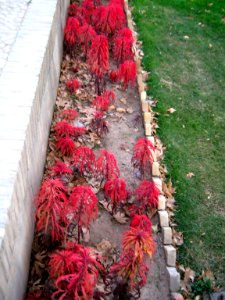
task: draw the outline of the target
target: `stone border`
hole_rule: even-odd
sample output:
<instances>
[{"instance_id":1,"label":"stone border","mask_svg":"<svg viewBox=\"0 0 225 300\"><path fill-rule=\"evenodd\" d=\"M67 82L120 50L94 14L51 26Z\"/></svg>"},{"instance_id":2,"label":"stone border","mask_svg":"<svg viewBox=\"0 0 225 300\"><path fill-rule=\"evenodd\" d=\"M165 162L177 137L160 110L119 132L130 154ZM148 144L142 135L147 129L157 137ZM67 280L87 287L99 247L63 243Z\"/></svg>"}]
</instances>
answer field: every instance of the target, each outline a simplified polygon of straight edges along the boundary
<instances>
[{"instance_id":1,"label":"stone border","mask_svg":"<svg viewBox=\"0 0 225 300\"><path fill-rule=\"evenodd\" d=\"M158 212L159 222L161 227L162 233L162 238L166 260L170 291L175 292L180 289L180 273L177 272L176 267L176 249L172 243L172 229L170 225L169 215L166 209L166 199L163 192L162 187L163 184L160 169L160 156L157 149L154 154L154 161L152 165L152 176L153 180L157 185L160 190L160 193L158 205ZM154 112L152 112L150 102L147 98L145 79L145 72L141 66L141 57L138 52L134 44L134 50L135 60L137 72L137 80L140 102L142 110L144 123L145 133L146 138L149 139L156 147L156 140L153 131L153 126ZM132 19L132 15L128 5L128 0L125 0L125 10L127 18L128 27L132 30L135 36L134 23Z\"/></svg>"},{"instance_id":2,"label":"stone border","mask_svg":"<svg viewBox=\"0 0 225 300\"><path fill-rule=\"evenodd\" d=\"M56 96L59 79L63 47L63 33L69 0L31 0L6 64L0 78L0 203L0 299L11 300L22 300L26 290L34 228L34 209L33 200L38 190L43 175L49 132Z\"/></svg>"}]
</instances>

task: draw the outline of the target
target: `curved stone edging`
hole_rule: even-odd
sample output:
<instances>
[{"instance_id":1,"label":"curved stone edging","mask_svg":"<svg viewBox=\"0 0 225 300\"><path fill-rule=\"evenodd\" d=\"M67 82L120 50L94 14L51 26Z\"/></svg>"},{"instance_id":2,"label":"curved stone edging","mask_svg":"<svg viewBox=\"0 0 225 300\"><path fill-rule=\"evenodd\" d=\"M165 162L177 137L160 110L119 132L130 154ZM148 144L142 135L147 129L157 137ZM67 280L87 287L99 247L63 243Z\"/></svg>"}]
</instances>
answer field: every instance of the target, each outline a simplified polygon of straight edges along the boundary
<instances>
[{"instance_id":1,"label":"curved stone edging","mask_svg":"<svg viewBox=\"0 0 225 300\"><path fill-rule=\"evenodd\" d=\"M166 199L163 192L162 187L162 177L160 171L160 159L158 154L157 156L157 151L155 151L155 156L154 161L152 165L152 174L153 180L159 188L161 194L159 198L158 209L158 213L159 221L162 232L162 237L166 259L168 279L171 292L177 292L180 288L180 275L176 268L176 248L172 244L172 229L170 226L169 217L168 213L166 209ZM144 72L141 66L141 58L138 53L134 45L134 50L137 73L137 80L140 102L142 109L144 124L145 131L145 135L155 146L156 144L155 138L153 135L152 125L154 116L154 114L151 109L150 103L147 99L146 86L143 74ZM131 12L128 5L128 0L125 0L125 11L126 11L128 27L134 32L133 22Z\"/></svg>"},{"instance_id":2,"label":"curved stone edging","mask_svg":"<svg viewBox=\"0 0 225 300\"><path fill-rule=\"evenodd\" d=\"M30 255L33 238L34 214L33 199L39 187L42 178L50 126L56 97L62 54L63 32L69 0L31 0L26 13L0 78L0 211L0 299L11 300L19 300L24 298L29 268Z\"/></svg>"}]
</instances>

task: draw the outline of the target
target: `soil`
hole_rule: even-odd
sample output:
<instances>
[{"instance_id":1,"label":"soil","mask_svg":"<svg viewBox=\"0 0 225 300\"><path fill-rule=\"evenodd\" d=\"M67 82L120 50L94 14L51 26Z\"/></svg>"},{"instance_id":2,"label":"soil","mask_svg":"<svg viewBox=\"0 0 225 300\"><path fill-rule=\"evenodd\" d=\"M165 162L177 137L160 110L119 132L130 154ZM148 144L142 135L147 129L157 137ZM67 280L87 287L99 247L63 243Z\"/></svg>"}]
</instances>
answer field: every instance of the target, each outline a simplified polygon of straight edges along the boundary
<instances>
[{"instance_id":1,"label":"soil","mask_svg":"<svg viewBox=\"0 0 225 300\"><path fill-rule=\"evenodd\" d=\"M104 138L100 139L89 129L83 138L78 139L77 146L82 144L90 146L97 155L100 149L104 148L115 155L120 172L120 177L124 178L126 182L128 190L133 190L141 183L141 174L136 170L134 170L131 164L132 150L137 138L144 137L144 132L139 97L136 84L125 91L121 88L119 84L111 84L108 79L106 89L112 89L116 95L116 101L110 108L106 118L109 126L109 132ZM67 157L62 157L55 147L56 140L53 128L55 123L60 120L60 111L65 108L75 108L80 114L80 118L76 120L76 124L83 124L89 126L91 111L90 101L96 96L94 82L82 57L77 57L71 60L68 56L64 56L62 67L57 100L49 140L49 146L46 163L46 167L44 178L47 176L49 167L53 165L55 160L69 161ZM122 221L127 220L124 224L117 222L109 212L99 203L99 211L98 218L90 226L90 231L84 235L82 243L98 249L102 244L109 242L111 246L107 254L113 262L118 259L121 246L121 239L123 232L127 230L131 219L122 212ZM155 213L151 221L156 229L153 235L156 245L156 252L151 263L149 261L149 272L146 285L141 290L140 300L165 300L170 299L169 294L168 280L166 274L166 265L160 233L157 228L158 220ZM46 291L53 290L46 271L48 263L48 254L55 250L58 245L52 245L42 241L42 236L36 233L34 238L28 286L28 292L34 291L40 289ZM65 84L67 80L75 77L79 79L82 85L78 92L75 96L70 94L67 90ZM67 179L69 191L75 184L88 183L88 178L72 178ZM102 191L96 190L99 201L104 201L104 196ZM103 299L113 299L113 296L107 296ZM79 65L78 71L72 71ZM149 180L151 176L149 171L149 178L144 178Z\"/></svg>"}]
</instances>

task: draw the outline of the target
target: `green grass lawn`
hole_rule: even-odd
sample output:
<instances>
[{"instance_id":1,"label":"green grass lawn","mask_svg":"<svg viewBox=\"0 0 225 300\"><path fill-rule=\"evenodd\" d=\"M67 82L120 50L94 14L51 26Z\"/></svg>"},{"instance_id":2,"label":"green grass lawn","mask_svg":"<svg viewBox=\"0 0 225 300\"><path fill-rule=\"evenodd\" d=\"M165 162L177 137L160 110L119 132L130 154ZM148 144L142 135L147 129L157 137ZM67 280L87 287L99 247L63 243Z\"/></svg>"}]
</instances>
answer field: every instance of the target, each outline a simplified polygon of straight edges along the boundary
<instances>
[{"instance_id":1,"label":"green grass lawn","mask_svg":"<svg viewBox=\"0 0 225 300\"><path fill-rule=\"evenodd\" d=\"M139 39L143 41L143 48L145 55L143 62L145 69L151 73L148 83L149 87L148 95L153 95L158 101L157 107L159 127L158 133L162 141L167 146L165 161L174 186L176 187L176 200L178 205L175 218L179 229L184 235L184 243L179 249L179 262L191 267L198 271L209 269L216 275L218 283L225 287L225 129L225 19L225 4L224 0L131 0L130 4L133 8L133 14L139 34ZM172 114L167 114L167 109L171 107L175 108L176 112ZM185 175L191 171L196 175L190 179Z\"/></svg>"}]
</instances>

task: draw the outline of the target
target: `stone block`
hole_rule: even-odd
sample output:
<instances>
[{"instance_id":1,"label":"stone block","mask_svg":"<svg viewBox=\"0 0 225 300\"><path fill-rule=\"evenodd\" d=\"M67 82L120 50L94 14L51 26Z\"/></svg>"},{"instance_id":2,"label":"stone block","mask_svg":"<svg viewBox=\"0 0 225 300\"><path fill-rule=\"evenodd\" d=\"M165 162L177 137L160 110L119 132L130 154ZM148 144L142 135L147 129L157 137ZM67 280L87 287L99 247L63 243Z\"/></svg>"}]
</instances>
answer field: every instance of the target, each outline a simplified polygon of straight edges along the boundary
<instances>
[{"instance_id":1,"label":"stone block","mask_svg":"<svg viewBox=\"0 0 225 300\"><path fill-rule=\"evenodd\" d=\"M159 195L158 200L158 210L165 210L166 208L166 199L163 195Z\"/></svg>"},{"instance_id":2,"label":"stone block","mask_svg":"<svg viewBox=\"0 0 225 300\"><path fill-rule=\"evenodd\" d=\"M180 275L177 271L175 267L167 267L166 270L167 268L167 273L169 281L170 291L173 292L177 292L180 288Z\"/></svg>"},{"instance_id":3,"label":"stone block","mask_svg":"<svg viewBox=\"0 0 225 300\"><path fill-rule=\"evenodd\" d=\"M159 166L160 168L160 166L158 162L153 162L152 165L152 176L160 177L161 173L160 172Z\"/></svg>"},{"instance_id":4,"label":"stone block","mask_svg":"<svg viewBox=\"0 0 225 300\"><path fill-rule=\"evenodd\" d=\"M152 122L152 113L150 112L144 112L144 123L149 124Z\"/></svg>"},{"instance_id":5,"label":"stone block","mask_svg":"<svg viewBox=\"0 0 225 300\"><path fill-rule=\"evenodd\" d=\"M147 100L147 95L146 91L142 91L140 94L140 98L141 102L143 102Z\"/></svg>"},{"instance_id":6,"label":"stone block","mask_svg":"<svg viewBox=\"0 0 225 300\"><path fill-rule=\"evenodd\" d=\"M142 103L141 101L142 108L142 112L149 112L150 111L149 107L149 103L147 101L143 101Z\"/></svg>"},{"instance_id":7,"label":"stone block","mask_svg":"<svg viewBox=\"0 0 225 300\"><path fill-rule=\"evenodd\" d=\"M146 124L145 122L145 135L147 136L151 136L152 134L152 129L151 124Z\"/></svg>"},{"instance_id":8,"label":"stone block","mask_svg":"<svg viewBox=\"0 0 225 300\"><path fill-rule=\"evenodd\" d=\"M160 226L163 227L168 227L169 225L169 221L168 212L166 211L158 211Z\"/></svg>"},{"instance_id":9,"label":"stone block","mask_svg":"<svg viewBox=\"0 0 225 300\"><path fill-rule=\"evenodd\" d=\"M167 265L171 267L175 267L176 263L176 249L171 245L168 245L164 246L164 247L166 258Z\"/></svg>"},{"instance_id":10,"label":"stone block","mask_svg":"<svg viewBox=\"0 0 225 300\"><path fill-rule=\"evenodd\" d=\"M172 244L172 231L171 227L162 227L162 235L163 243L164 245L168 245Z\"/></svg>"},{"instance_id":11,"label":"stone block","mask_svg":"<svg viewBox=\"0 0 225 300\"><path fill-rule=\"evenodd\" d=\"M155 141L154 136L148 136L147 138L153 145L154 147Z\"/></svg>"},{"instance_id":12,"label":"stone block","mask_svg":"<svg viewBox=\"0 0 225 300\"><path fill-rule=\"evenodd\" d=\"M162 192L162 180L158 177L152 177L152 179L156 185L157 187L160 191L161 194Z\"/></svg>"}]
</instances>

